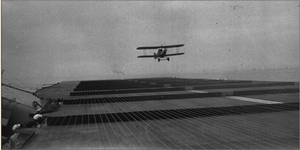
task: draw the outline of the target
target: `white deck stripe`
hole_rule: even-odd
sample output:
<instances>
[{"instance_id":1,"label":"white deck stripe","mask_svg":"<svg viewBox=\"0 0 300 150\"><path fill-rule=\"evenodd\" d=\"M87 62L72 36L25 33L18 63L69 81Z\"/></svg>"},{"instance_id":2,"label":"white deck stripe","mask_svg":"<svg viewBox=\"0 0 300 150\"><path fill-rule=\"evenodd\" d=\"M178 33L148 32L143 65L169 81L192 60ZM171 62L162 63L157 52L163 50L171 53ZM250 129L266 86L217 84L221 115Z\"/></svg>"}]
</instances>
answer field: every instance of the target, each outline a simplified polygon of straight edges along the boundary
<instances>
[{"instance_id":1,"label":"white deck stripe","mask_svg":"<svg viewBox=\"0 0 300 150\"><path fill-rule=\"evenodd\" d=\"M198 93L209 93L205 91L194 90L188 90L189 92Z\"/></svg>"},{"instance_id":2,"label":"white deck stripe","mask_svg":"<svg viewBox=\"0 0 300 150\"><path fill-rule=\"evenodd\" d=\"M271 101L258 99L244 97L232 96L228 96L228 98L239 100L253 102L267 104L280 104L284 102L282 102Z\"/></svg>"}]
</instances>

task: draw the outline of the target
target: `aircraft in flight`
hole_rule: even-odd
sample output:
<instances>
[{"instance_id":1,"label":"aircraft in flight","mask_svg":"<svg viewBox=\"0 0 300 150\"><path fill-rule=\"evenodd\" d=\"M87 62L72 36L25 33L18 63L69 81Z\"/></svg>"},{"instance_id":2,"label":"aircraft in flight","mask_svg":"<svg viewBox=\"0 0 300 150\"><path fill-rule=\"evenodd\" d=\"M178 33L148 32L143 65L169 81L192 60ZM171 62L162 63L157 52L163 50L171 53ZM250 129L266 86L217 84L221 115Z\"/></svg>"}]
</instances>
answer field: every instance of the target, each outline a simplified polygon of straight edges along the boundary
<instances>
[{"instance_id":1,"label":"aircraft in flight","mask_svg":"<svg viewBox=\"0 0 300 150\"><path fill-rule=\"evenodd\" d=\"M156 49L158 50L156 54L155 51L153 55L142 55L137 57L140 58L149 58L153 57L154 59L158 59L158 62L160 62L160 60L168 60L168 61L170 60L169 56L183 55L185 53L179 53L179 48L177 52L178 53L175 53L167 54L167 48L178 48L184 46L184 44L180 44L176 45L172 45L162 46L164 45L158 46L152 46L138 47L137 50L145 50Z\"/></svg>"}]
</instances>

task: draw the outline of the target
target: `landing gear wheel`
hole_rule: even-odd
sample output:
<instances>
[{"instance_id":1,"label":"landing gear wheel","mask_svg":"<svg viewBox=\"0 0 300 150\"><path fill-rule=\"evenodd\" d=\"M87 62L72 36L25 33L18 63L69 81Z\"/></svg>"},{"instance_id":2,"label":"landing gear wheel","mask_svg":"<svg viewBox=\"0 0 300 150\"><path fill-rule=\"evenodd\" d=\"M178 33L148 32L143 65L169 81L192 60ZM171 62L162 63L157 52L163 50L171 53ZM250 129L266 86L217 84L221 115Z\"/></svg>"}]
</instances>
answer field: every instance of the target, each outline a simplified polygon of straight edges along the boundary
<instances>
[{"instance_id":1,"label":"landing gear wheel","mask_svg":"<svg viewBox=\"0 0 300 150\"><path fill-rule=\"evenodd\" d=\"M171 59L167 58L168 61Z\"/></svg>"},{"instance_id":2,"label":"landing gear wheel","mask_svg":"<svg viewBox=\"0 0 300 150\"><path fill-rule=\"evenodd\" d=\"M158 62L160 62L160 59L158 57Z\"/></svg>"}]
</instances>

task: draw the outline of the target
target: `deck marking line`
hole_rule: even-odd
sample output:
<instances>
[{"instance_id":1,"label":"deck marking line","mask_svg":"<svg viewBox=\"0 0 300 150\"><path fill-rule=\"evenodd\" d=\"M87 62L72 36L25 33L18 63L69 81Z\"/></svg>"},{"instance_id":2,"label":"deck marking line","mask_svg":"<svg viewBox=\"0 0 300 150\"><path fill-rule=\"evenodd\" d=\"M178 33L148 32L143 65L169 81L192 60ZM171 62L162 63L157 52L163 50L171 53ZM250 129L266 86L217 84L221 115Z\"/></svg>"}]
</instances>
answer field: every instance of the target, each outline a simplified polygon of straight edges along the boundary
<instances>
[{"instance_id":1,"label":"deck marking line","mask_svg":"<svg viewBox=\"0 0 300 150\"><path fill-rule=\"evenodd\" d=\"M258 99L244 97L234 96L229 96L226 98L229 98L239 100L253 102L267 104L280 104L284 102L282 102L271 101Z\"/></svg>"},{"instance_id":2,"label":"deck marking line","mask_svg":"<svg viewBox=\"0 0 300 150\"><path fill-rule=\"evenodd\" d=\"M198 93L207 93L209 92L197 90L188 90L189 92Z\"/></svg>"}]
</instances>

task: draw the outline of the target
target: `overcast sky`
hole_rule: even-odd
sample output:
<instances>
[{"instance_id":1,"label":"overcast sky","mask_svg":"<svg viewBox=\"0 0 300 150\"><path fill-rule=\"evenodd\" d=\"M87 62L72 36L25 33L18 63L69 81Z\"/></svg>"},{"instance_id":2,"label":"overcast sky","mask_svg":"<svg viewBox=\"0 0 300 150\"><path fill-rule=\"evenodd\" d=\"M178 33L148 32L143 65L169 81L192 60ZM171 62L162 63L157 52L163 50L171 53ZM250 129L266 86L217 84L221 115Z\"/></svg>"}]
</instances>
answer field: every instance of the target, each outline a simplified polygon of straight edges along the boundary
<instances>
[{"instance_id":1,"label":"overcast sky","mask_svg":"<svg viewBox=\"0 0 300 150\"><path fill-rule=\"evenodd\" d=\"M60 82L66 80L76 80L147 77L166 76L178 76L184 74L215 72L228 72L236 70L252 70L282 68L299 68L299 1L268 1L264 2L256 1L210 1L155 1L151 2L145 1L64 1L2 1L2 38L1 67L25 83L31 85ZM170 61L159 62L151 58L142 59L136 57L145 53L141 51L135 49L141 46L156 46L169 44L186 44L179 50L186 55L170 57ZM147 51L147 54L153 54L154 51Z\"/></svg>"}]
</instances>

